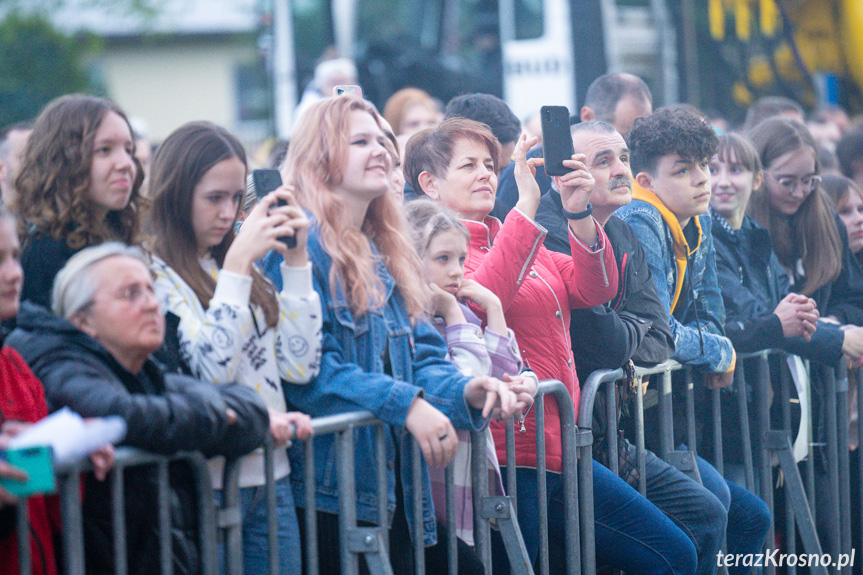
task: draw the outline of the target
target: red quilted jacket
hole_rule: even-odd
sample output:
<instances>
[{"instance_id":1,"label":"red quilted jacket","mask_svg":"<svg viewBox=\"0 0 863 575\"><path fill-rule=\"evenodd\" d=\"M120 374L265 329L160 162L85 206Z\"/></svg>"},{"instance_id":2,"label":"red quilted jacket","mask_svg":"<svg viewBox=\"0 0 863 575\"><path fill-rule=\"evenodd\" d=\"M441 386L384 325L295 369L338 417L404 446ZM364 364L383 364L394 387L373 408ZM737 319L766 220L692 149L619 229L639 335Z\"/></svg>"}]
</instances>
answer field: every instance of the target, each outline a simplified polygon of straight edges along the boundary
<instances>
[{"instance_id":1,"label":"red quilted jacket","mask_svg":"<svg viewBox=\"0 0 863 575\"><path fill-rule=\"evenodd\" d=\"M35 422L47 416L47 406L42 385L19 354L12 347L3 347L0 351L0 415L3 421L14 421ZM59 532L59 510L56 496L37 496L29 498L28 511L31 526L31 539L32 571L34 575L57 575L56 564L52 539L54 534ZM10 575L18 575L18 559L17 536L14 530L12 534L0 540L0 572Z\"/></svg>"},{"instance_id":2,"label":"red quilted jacket","mask_svg":"<svg viewBox=\"0 0 863 575\"><path fill-rule=\"evenodd\" d=\"M580 391L570 344L570 309L592 307L610 301L617 292L618 274L613 252L601 226L596 225L600 239L600 248L592 253L570 233L572 257L550 251L542 245L547 231L514 208L503 223L490 216L482 222L463 220L471 236L464 274L493 291L501 299L508 327L514 331L526 367L534 371L540 379L560 379L570 393L577 414ZM545 405L546 464L549 471L561 471L562 459L560 420L556 401L549 399ZM532 409L525 421L526 433L515 433L516 465L536 468L535 424ZM492 422L492 430L500 461L505 462L505 430L502 424Z\"/></svg>"}]
</instances>

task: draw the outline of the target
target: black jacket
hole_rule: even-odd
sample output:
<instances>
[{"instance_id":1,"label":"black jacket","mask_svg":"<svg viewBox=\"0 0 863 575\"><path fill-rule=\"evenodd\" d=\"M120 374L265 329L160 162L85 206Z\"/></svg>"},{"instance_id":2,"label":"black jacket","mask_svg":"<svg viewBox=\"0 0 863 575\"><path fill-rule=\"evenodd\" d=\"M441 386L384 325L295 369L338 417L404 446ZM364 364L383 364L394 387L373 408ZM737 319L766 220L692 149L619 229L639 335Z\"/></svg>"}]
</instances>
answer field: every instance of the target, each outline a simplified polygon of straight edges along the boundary
<instances>
[{"instance_id":1,"label":"black jacket","mask_svg":"<svg viewBox=\"0 0 863 575\"><path fill-rule=\"evenodd\" d=\"M21 260L24 276L21 298L22 301L31 301L49 309L54 278L59 271L76 252L70 247L64 238L57 240L47 235L37 232L31 232L26 238L22 247Z\"/></svg>"},{"instance_id":2,"label":"black jacket","mask_svg":"<svg viewBox=\"0 0 863 575\"><path fill-rule=\"evenodd\" d=\"M769 349L782 349L797 355L833 366L840 360L844 334L837 326L821 322L809 343L800 337L784 338L779 317L772 312L779 303L790 291L788 275L772 250L769 233L747 215L740 230L734 231L719 214L712 214L715 223L712 229L715 249L717 274L726 311L725 331L738 353L746 353ZM822 308L821 314L827 315Z\"/></svg>"},{"instance_id":3,"label":"black jacket","mask_svg":"<svg viewBox=\"0 0 863 575\"><path fill-rule=\"evenodd\" d=\"M84 417L119 415L125 418L128 429L124 444L162 454L171 454L181 450L201 450L206 456L221 455L236 457L261 446L268 432L269 422L267 409L252 389L236 384L217 386L180 375L164 373L161 366L149 359L139 375L130 373L117 362L102 345L67 322L38 306L25 302L18 316L17 327L5 342L18 350L44 385L47 403L51 411L67 406ZM132 574L157 573L159 569L156 470L151 467L143 467L125 473L126 514L129 566ZM91 480L87 482L84 506L87 573L114 573L109 484ZM195 498L188 473L171 473L174 566L176 573L196 573L199 569L196 523L193 502ZM226 415L228 407L237 412L237 422L229 426Z\"/></svg>"},{"instance_id":4,"label":"black jacket","mask_svg":"<svg viewBox=\"0 0 863 575\"><path fill-rule=\"evenodd\" d=\"M615 215L603 226L613 248L620 278L617 296L606 305L580 310L571 310L571 329L574 354L581 381L596 369L616 369L630 359L642 366L658 364L668 359L674 351L674 343L665 312L659 299L639 241L630 227ZM544 242L547 248L562 253L570 254L568 223L563 215L560 194L550 189L541 199L535 220L549 231ZM582 337L586 332L591 337Z\"/></svg>"}]
</instances>

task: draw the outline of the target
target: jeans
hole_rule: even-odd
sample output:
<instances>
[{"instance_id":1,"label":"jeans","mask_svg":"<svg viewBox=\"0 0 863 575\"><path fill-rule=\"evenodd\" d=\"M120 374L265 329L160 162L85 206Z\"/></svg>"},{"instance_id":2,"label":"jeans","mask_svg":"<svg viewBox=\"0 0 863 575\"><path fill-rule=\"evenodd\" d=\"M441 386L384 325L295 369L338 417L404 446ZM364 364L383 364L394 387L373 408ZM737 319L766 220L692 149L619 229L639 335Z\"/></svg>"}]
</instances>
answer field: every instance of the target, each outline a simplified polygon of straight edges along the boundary
<instances>
[{"instance_id":1,"label":"jeans","mask_svg":"<svg viewBox=\"0 0 863 575\"><path fill-rule=\"evenodd\" d=\"M695 573L697 561L695 547L690 538L656 507L611 471L594 461L593 469L596 551L598 563L631 573L680 575ZM537 471L529 468L516 468L519 524L531 561L535 561L539 549L537 495ZM547 472L549 551L550 562L556 565L550 572L557 572L565 554L563 537L565 527L563 483L561 474ZM505 551L496 546L494 572L509 573L509 568L498 570L505 561Z\"/></svg>"},{"instance_id":2,"label":"jeans","mask_svg":"<svg viewBox=\"0 0 863 575\"><path fill-rule=\"evenodd\" d=\"M239 503L242 520L243 564L244 574L269 573L268 553L269 549L267 519L268 513L265 486L243 488L239 490ZM275 482L278 544L279 550L279 575L301 575L301 560L300 535L289 475ZM216 504L221 504L222 491L216 491ZM225 573L224 560L220 561L221 573ZM220 557L224 558L224 549L220 544Z\"/></svg>"},{"instance_id":3,"label":"jeans","mask_svg":"<svg viewBox=\"0 0 863 575\"><path fill-rule=\"evenodd\" d=\"M771 523L771 515L766 503L753 493L728 480L724 479L712 465L698 456L698 467L704 486L714 494L728 511L728 524L726 532L726 546L728 554L752 554L761 552ZM745 575L751 571L751 567L728 567L729 575Z\"/></svg>"},{"instance_id":4,"label":"jeans","mask_svg":"<svg viewBox=\"0 0 863 575\"><path fill-rule=\"evenodd\" d=\"M649 450L645 450L646 492L648 500L655 505L679 527L693 541L697 555L697 575L714 575L717 570L717 557L725 537L727 522L727 505L711 491L661 459ZM636 457L635 447L629 443L630 458L634 461Z\"/></svg>"}]
</instances>

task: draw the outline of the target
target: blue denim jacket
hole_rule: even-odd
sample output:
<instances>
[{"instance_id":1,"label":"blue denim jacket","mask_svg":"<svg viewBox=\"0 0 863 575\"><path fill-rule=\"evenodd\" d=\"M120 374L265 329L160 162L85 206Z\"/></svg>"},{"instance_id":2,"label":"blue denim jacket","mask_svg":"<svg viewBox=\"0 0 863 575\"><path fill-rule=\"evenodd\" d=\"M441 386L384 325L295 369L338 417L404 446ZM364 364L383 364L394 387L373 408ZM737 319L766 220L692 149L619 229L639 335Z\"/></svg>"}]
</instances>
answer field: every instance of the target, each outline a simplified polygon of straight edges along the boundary
<instances>
[{"instance_id":1,"label":"blue denim jacket","mask_svg":"<svg viewBox=\"0 0 863 575\"><path fill-rule=\"evenodd\" d=\"M482 429L486 423L480 411L466 405L462 391L470 378L465 377L445 358L447 351L444 340L430 323L418 322L412 326L402 297L384 264L378 259L377 271L386 291L385 304L357 319L353 315L340 286L334 297L329 280L332 260L321 244L319 229L313 224L309 234L308 249L313 266L314 286L321 298L323 315L322 354L319 376L308 385L287 385L284 390L288 403L311 416L323 416L359 410L369 410L392 427L392 433L386 435L389 522L395 507L395 479L394 464L398 442L400 469L407 521L413 523L411 476L410 436L403 428L413 398L420 396L448 416L457 429ZM374 430L369 427L354 430L357 503L357 519L377 523ZM332 434L315 439L316 508L332 514L338 514L338 498L335 443ZM436 544L436 527L428 473L423 460L423 499L424 545ZM290 450L292 470L291 477L296 504L305 508L303 484L304 472L302 448L297 444ZM273 281L279 278L278 266L283 258L276 252L272 252L263 259L264 274ZM388 352L391 376L385 373L384 350Z\"/></svg>"},{"instance_id":2,"label":"blue denim jacket","mask_svg":"<svg viewBox=\"0 0 863 575\"><path fill-rule=\"evenodd\" d=\"M681 363L699 367L706 371L714 373L724 373L730 368L734 353L731 341L724 336L725 311L717 279L710 215L703 214L698 216L701 227L701 236L699 246L694 253L689 255L685 281L673 315L669 315L669 322L676 348L671 358ZM670 309L676 283L678 270L675 260L674 240L671 230L657 207L646 201L633 199L631 203L618 209L615 214L631 226L640 241L660 299L666 310Z\"/></svg>"}]
</instances>

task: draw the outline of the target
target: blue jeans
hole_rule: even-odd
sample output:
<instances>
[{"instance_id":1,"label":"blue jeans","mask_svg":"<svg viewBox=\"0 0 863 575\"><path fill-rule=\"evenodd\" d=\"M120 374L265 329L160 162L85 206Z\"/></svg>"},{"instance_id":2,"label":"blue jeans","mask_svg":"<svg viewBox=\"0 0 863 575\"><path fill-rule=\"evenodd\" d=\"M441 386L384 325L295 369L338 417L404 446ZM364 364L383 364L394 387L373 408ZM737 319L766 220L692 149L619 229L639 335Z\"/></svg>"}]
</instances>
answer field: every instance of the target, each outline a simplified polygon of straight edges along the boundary
<instances>
[{"instance_id":1,"label":"blue jeans","mask_svg":"<svg viewBox=\"0 0 863 575\"><path fill-rule=\"evenodd\" d=\"M246 574L269 573L268 554L268 542L266 486L241 488L239 491L240 501L240 511L242 519L243 567ZM289 475L275 483L280 575L300 575L302 561L299 530ZM216 491L216 503L221 504L221 491ZM221 572L225 573L223 558L220 563ZM220 544L220 557L224 558L224 549Z\"/></svg>"},{"instance_id":2,"label":"blue jeans","mask_svg":"<svg viewBox=\"0 0 863 575\"><path fill-rule=\"evenodd\" d=\"M598 563L631 573L681 575L695 573L697 561L695 547L690 538L656 507L611 471L594 461L593 469L596 551ZM535 561L539 549L536 469L516 468L518 520L531 561ZM550 560L554 562L565 556L563 541L565 525L563 483L561 474L547 472L549 547ZM495 574L500 562L495 561Z\"/></svg>"},{"instance_id":3,"label":"blue jeans","mask_svg":"<svg viewBox=\"0 0 863 575\"><path fill-rule=\"evenodd\" d=\"M658 457L653 452L645 450L646 494L649 501L655 505L677 525L693 541L697 555L697 575L714 575L717 570L717 555L725 538L727 523L727 505L708 489ZM635 447L631 443L628 447L632 461L636 458Z\"/></svg>"},{"instance_id":4,"label":"blue jeans","mask_svg":"<svg viewBox=\"0 0 863 575\"><path fill-rule=\"evenodd\" d=\"M698 467L704 486L714 494L728 511L728 524L726 532L726 551L731 554L752 554L761 552L771 523L771 515L766 503L753 493L728 480L724 479L712 465L698 456ZM751 567L728 567L729 575L745 575L751 571Z\"/></svg>"}]
</instances>

